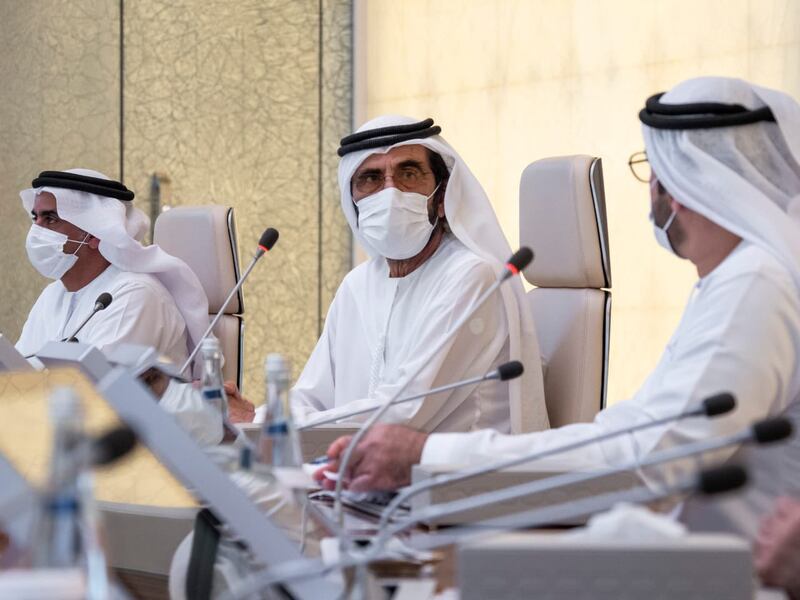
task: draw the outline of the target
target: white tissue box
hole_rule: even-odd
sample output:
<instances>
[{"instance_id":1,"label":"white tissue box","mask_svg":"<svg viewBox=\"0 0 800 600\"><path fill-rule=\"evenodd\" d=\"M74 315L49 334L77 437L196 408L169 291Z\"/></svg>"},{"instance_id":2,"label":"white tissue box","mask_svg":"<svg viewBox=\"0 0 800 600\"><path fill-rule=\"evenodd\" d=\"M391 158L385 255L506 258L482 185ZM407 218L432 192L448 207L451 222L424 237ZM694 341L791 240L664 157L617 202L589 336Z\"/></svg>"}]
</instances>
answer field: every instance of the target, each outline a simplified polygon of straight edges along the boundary
<instances>
[{"instance_id":1,"label":"white tissue box","mask_svg":"<svg viewBox=\"0 0 800 600\"><path fill-rule=\"evenodd\" d=\"M458 575L461 600L519 600L526 597L546 600L752 600L754 592L752 557L746 540L726 534L690 534L685 537L646 542L618 542L611 540L589 540L556 533L512 533L495 536L461 546L458 550Z\"/></svg>"}]
</instances>

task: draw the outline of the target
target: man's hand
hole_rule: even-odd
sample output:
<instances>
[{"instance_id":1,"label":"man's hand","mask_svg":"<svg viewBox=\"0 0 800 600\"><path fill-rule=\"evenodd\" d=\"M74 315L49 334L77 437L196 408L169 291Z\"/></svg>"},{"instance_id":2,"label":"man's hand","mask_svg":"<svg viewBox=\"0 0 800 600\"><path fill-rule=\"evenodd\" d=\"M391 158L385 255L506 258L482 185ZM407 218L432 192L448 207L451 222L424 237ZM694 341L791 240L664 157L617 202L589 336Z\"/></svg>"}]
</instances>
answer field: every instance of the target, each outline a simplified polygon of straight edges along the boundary
<instances>
[{"instance_id":1,"label":"man's hand","mask_svg":"<svg viewBox=\"0 0 800 600\"><path fill-rule=\"evenodd\" d=\"M792 599L800 599L800 501L784 497L777 500L773 513L763 520L755 545L755 565L762 582L770 586L786 590Z\"/></svg>"},{"instance_id":2,"label":"man's hand","mask_svg":"<svg viewBox=\"0 0 800 600\"><path fill-rule=\"evenodd\" d=\"M253 404L246 399L242 397L237 387L233 381L224 382L224 389L228 399L228 408L229 420L233 423L248 423L253 421L255 414L255 409Z\"/></svg>"},{"instance_id":3,"label":"man's hand","mask_svg":"<svg viewBox=\"0 0 800 600\"><path fill-rule=\"evenodd\" d=\"M347 488L353 491L393 490L410 483L411 467L419 462L428 435L400 425L376 424L366 435L353 451L346 479ZM327 452L330 463L317 471L314 476L326 489L334 489L335 483L324 478L323 471L338 471L340 459L353 436L347 436L338 439L332 443Z\"/></svg>"}]
</instances>

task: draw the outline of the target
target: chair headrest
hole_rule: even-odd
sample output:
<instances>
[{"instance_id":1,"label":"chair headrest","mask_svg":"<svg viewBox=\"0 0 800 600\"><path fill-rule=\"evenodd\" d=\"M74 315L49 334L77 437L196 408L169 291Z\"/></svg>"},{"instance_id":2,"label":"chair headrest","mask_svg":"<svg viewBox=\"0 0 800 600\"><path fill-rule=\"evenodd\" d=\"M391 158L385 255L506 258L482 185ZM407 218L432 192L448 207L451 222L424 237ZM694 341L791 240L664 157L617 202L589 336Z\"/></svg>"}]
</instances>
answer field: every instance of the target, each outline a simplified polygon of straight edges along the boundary
<instances>
[{"instance_id":1,"label":"chair headrest","mask_svg":"<svg viewBox=\"0 0 800 600\"><path fill-rule=\"evenodd\" d=\"M578 155L543 159L532 163L524 170L521 178L519 208L520 244L533 248L535 259L523 273L528 282L539 287L606 288L611 286L610 258L601 159L589 156Z\"/></svg>"},{"instance_id":2,"label":"chair headrest","mask_svg":"<svg viewBox=\"0 0 800 600\"><path fill-rule=\"evenodd\" d=\"M198 277L208 297L210 314L216 314L240 275L235 227L232 207L209 205L207 206L185 206L175 207L159 215L156 221L154 231L154 243L158 244L162 249L186 262ZM240 314L244 310L241 290L225 309L225 314Z\"/></svg>"}]
</instances>

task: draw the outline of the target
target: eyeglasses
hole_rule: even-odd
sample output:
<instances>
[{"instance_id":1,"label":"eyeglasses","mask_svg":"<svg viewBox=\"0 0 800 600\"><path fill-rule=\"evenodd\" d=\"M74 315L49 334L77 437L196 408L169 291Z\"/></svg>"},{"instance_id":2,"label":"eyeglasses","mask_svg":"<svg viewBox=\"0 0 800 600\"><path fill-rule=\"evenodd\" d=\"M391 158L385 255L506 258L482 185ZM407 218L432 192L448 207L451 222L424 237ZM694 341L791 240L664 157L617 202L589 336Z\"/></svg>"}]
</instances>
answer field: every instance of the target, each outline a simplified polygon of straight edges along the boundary
<instances>
[{"instance_id":1,"label":"eyeglasses","mask_svg":"<svg viewBox=\"0 0 800 600\"><path fill-rule=\"evenodd\" d=\"M355 176L352 181L353 186L361 194L371 194L376 192L384 187L386 179L391 178L395 186L402 191L417 191L427 183L431 172L412 165L404 165L393 170L391 175L387 175L379 170L368 170Z\"/></svg>"},{"instance_id":2,"label":"eyeglasses","mask_svg":"<svg viewBox=\"0 0 800 600\"><path fill-rule=\"evenodd\" d=\"M640 151L632 154L628 160L628 164L634 177L638 180L645 183L649 183L651 178L651 168L645 151Z\"/></svg>"}]
</instances>

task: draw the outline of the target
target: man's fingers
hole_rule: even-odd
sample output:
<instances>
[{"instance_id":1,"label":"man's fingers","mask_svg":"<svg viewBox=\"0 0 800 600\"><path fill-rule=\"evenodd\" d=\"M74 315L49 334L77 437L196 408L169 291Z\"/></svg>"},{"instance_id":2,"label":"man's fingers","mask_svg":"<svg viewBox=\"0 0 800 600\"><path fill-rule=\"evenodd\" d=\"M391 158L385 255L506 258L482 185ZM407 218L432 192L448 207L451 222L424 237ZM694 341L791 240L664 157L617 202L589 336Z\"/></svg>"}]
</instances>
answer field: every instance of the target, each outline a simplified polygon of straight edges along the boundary
<instances>
[{"instance_id":1,"label":"man's fingers","mask_svg":"<svg viewBox=\"0 0 800 600\"><path fill-rule=\"evenodd\" d=\"M326 453L327 456L332 459L338 459L340 454L344 451L349 444L353 436L343 436L334 441L329 447Z\"/></svg>"},{"instance_id":2,"label":"man's fingers","mask_svg":"<svg viewBox=\"0 0 800 600\"><path fill-rule=\"evenodd\" d=\"M357 492L365 492L375 490L375 479L372 473L363 473L359 474L349 482L348 489Z\"/></svg>"},{"instance_id":3,"label":"man's fingers","mask_svg":"<svg viewBox=\"0 0 800 600\"><path fill-rule=\"evenodd\" d=\"M321 467L314 472L312 476L313 479L320 482L325 480L324 471L338 472L338 461L334 461Z\"/></svg>"}]
</instances>

